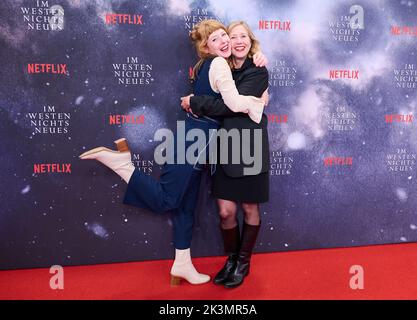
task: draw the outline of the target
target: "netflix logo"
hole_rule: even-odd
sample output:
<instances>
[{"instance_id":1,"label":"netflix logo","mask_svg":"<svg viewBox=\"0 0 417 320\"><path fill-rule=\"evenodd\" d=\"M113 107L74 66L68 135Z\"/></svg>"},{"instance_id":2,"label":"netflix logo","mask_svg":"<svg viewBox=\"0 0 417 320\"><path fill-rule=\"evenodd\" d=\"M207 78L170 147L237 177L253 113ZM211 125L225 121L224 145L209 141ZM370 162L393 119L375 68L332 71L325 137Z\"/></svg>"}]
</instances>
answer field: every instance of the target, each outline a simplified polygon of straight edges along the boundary
<instances>
[{"instance_id":1,"label":"netflix logo","mask_svg":"<svg viewBox=\"0 0 417 320\"><path fill-rule=\"evenodd\" d=\"M414 170L415 165L416 161L416 154L410 153L407 149L403 148L397 148L394 152L386 155L386 161L388 171L393 173L398 172L408 172Z\"/></svg>"},{"instance_id":2,"label":"netflix logo","mask_svg":"<svg viewBox=\"0 0 417 320\"><path fill-rule=\"evenodd\" d=\"M405 36L417 36L417 26L411 27L413 26L391 26L391 35L398 36L404 35Z\"/></svg>"},{"instance_id":3,"label":"netflix logo","mask_svg":"<svg viewBox=\"0 0 417 320\"><path fill-rule=\"evenodd\" d=\"M389 115L385 115L385 122L388 123L412 123L413 121L413 115L411 114L404 115L402 114L387 114Z\"/></svg>"},{"instance_id":4,"label":"netflix logo","mask_svg":"<svg viewBox=\"0 0 417 320\"><path fill-rule=\"evenodd\" d=\"M113 63L114 76L117 80L119 85L123 85L127 86L129 85L146 86L151 84L154 80L152 73L153 69L153 65L141 63L137 57L126 57L126 63Z\"/></svg>"},{"instance_id":5,"label":"netflix logo","mask_svg":"<svg viewBox=\"0 0 417 320\"><path fill-rule=\"evenodd\" d=\"M396 88L411 89L416 89L417 87L417 71L415 67L415 64L405 64L403 68L394 69L393 71L394 73L394 77L396 85Z\"/></svg>"},{"instance_id":6,"label":"netflix logo","mask_svg":"<svg viewBox=\"0 0 417 320\"><path fill-rule=\"evenodd\" d=\"M291 21L271 20L259 20L259 25L258 23L259 30L272 30L287 31L291 31Z\"/></svg>"},{"instance_id":7,"label":"netflix logo","mask_svg":"<svg viewBox=\"0 0 417 320\"><path fill-rule=\"evenodd\" d=\"M328 157L324 159L324 165L325 167L340 166L352 166L353 160L353 158L351 157Z\"/></svg>"},{"instance_id":8,"label":"netflix logo","mask_svg":"<svg viewBox=\"0 0 417 320\"><path fill-rule=\"evenodd\" d=\"M118 24L121 25L125 24L134 25L143 25L143 21L142 20L143 16L142 15L134 14L119 14L109 13L105 15L105 23L109 25L114 25Z\"/></svg>"},{"instance_id":9,"label":"netflix logo","mask_svg":"<svg viewBox=\"0 0 417 320\"><path fill-rule=\"evenodd\" d=\"M329 70L329 78L332 79L359 79L359 70Z\"/></svg>"},{"instance_id":10,"label":"netflix logo","mask_svg":"<svg viewBox=\"0 0 417 320\"><path fill-rule=\"evenodd\" d=\"M287 154L281 151L274 151L271 153L270 162L270 176L276 176L291 175L292 170L294 166L294 158L290 155Z\"/></svg>"},{"instance_id":11,"label":"netflix logo","mask_svg":"<svg viewBox=\"0 0 417 320\"><path fill-rule=\"evenodd\" d=\"M65 13L63 7L59 5L52 5L50 8L49 1L37 0L35 3L35 7L22 7L20 8L23 15L23 19L27 26L27 30L42 31L60 31L64 29L64 15Z\"/></svg>"},{"instance_id":12,"label":"netflix logo","mask_svg":"<svg viewBox=\"0 0 417 320\"><path fill-rule=\"evenodd\" d=\"M297 72L297 68L292 65L288 65L286 60L275 60L274 65L270 68L269 73L269 87L293 87L296 83Z\"/></svg>"},{"instance_id":13,"label":"netflix logo","mask_svg":"<svg viewBox=\"0 0 417 320\"><path fill-rule=\"evenodd\" d=\"M145 116L143 115L138 116L130 115L110 115L109 118L109 124L111 125L115 125L134 124L144 124L145 122Z\"/></svg>"},{"instance_id":14,"label":"netflix logo","mask_svg":"<svg viewBox=\"0 0 417 320\"><path fill-rule=\"evenodd\" d=\"M27 70L28 74L38 74L42 73L49 74L69 75L66 64L54 64L34 63L29 63L27 66Z\"/></svg>"},{"instance_id":15,"label":"netflix logo","mask_svg":"<svg viewBox=\"0 0 417 320\"><path fill-rule=\"evenodd\" d=\"M71 172L71 164L66 163L62 164L50 163L46 163L48 164L34 164L34 169L33 173L35 174L52 173L61 173L70 174Z\"/></svg>"},{"instance_id":16,"label":"netflix logo","mask_svg":"<svg viewBox=\"0 0 417 320\"><path fill-rule=\"evenodd\" d=\"M268 114L268 122L271 123L287 123L288 121L288 115L284 115Z\"/></svg>"}]
</instances>

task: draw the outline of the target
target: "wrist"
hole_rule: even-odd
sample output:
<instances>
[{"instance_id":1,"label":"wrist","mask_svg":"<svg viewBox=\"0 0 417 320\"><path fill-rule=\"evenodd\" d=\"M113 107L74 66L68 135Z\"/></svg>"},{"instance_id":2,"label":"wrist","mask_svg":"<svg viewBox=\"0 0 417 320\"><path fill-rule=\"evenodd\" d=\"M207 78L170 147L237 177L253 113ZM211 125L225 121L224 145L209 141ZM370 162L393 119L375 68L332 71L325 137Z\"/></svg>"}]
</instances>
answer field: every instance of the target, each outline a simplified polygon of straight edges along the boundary
<instances>
[{"instance_id":1,"label":"wrist","mask_svg":"<svg viewBox=\"0 0 417 320\"><path fill-rule=\"evenodd\" d=\"M193 112L197 111L196 109L195 111L196 105L195 97L193 96L191 96L189 100L189 106Z\"/></svg>"}]
</instances>

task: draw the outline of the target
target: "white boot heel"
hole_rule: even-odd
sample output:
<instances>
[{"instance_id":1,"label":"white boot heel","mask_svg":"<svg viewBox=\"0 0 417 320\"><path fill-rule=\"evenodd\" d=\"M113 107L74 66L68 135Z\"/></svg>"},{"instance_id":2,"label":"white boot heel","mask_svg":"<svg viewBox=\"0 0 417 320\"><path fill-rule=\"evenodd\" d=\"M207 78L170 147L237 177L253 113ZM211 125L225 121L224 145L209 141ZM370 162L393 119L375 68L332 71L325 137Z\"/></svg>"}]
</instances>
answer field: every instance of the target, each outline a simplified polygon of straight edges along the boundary
<instances>
[{"instance_id":1,"label":"white boot heel","mask_svg":"<svg viewBox=\"0 0 417 320\"><path fill-rule=\"evenodd\" d=\"M181 282L181 278L179 277L178 277L171 275L171 279L170 282L171 286L179 286Z\"/></svg>"}]
</instances>

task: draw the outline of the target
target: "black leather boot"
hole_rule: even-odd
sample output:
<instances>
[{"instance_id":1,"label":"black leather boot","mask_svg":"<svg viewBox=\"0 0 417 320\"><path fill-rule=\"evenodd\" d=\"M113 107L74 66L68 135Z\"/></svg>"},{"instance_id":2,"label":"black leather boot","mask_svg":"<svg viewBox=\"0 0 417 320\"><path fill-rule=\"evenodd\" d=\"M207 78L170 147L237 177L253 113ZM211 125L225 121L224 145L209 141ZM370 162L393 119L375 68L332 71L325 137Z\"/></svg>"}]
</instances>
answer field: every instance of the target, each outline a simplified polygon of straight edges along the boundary
<instances>
[{"instance_id":1,"label":"black leather boot","mask_svg":"<svg viewBox=\"0 0 417 320\"><path fill-rule=\"evenodd\" d=\"M260 225L255 226L244 223L242 232L241 245L237 261L235 266L228 278L224 283L224 286L228 288L233 288L239 286L243 283L244 278L249 274L250 265L250 261L253 249L255 245L257 237L260 227Z\"/></svg>"},{"instance_id":2,"label":"black leather boot","mask_svg":"<svg viewBox=\"0 0 417 320\"><path fill-rule=\"evenodd\" d=\"M225 264L222 269L218 272L213 281L216 284L222 284L224 283L235 266L237 261L240 245L240 237L239 224L237 224L236 227L229 229L224 229L220 227L222 234L224 245L225 252L228 257Z\"/></svg>"}]
</instances>

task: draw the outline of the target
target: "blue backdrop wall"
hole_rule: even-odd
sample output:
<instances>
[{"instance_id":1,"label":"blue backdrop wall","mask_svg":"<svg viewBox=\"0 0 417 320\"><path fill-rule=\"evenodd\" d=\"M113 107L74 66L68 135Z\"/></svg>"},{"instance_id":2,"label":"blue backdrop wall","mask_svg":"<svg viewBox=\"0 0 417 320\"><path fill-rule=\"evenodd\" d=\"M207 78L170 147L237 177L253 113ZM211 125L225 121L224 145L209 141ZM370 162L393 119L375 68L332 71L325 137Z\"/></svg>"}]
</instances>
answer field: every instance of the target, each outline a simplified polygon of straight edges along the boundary
<instances>
[{"instance_id":1,"label":"blue backdrop wall","mask_svg":"<svg viewBox=\"0 0 417 320\"><path fill-rule=\"evenodd\" d=\"M112 141L124 136L129 139L135 166L157 178L161 168L153 161L154 133L159 128L172 128L184 117L178 98L191 92L188 82L189 69L197 60L188 37L189 31L201 19L214 18L226 23L236 20L246 20L261 42L263 52L269 57L270 87L270 103L265 111L269 119L271 201L261 207L263 226L255 251L265 252L417 241L417 219L416 176L417 134L414 118L417 102L417 3L413 1L370 0L350 1L300 1L235 0L231 1L151 0L38 0L5 0L0 2L0 111L1 163L0 178L0 268L48 267L55 264L72 265L168 258L173 256L171 218L121 204L126 185L118 176L96 162L79 160L78 155L90 148L102 145L113 148ZM216 204L210 193L210 177L206 175L201 189L192 248L194 256L222 255Z\"/></svg>"}]
</instances>

